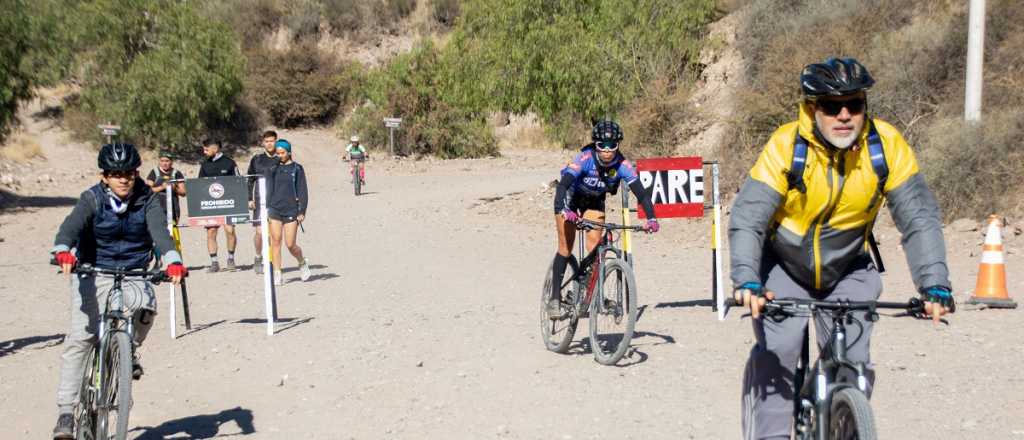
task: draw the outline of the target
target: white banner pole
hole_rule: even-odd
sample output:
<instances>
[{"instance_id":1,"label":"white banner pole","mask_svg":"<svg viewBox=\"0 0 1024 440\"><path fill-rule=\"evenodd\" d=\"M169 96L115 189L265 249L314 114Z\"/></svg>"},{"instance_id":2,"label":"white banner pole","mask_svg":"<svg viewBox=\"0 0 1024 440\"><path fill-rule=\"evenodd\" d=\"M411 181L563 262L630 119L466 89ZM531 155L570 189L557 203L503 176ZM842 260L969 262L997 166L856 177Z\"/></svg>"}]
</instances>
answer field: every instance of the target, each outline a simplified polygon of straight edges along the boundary
<instances>
[{"instance_id":1,"label":"white banner pole","mask_svg":"<svg viewBox=\"0 0 1024 440\"><path fill-rule=\"evenodd\" d=\"M261 236L262 242L261 249L264 278L265 309L267 324L267 336L274 335L274 319L275 321L273 300L274 292L274 287L272 279L272 266L270 258L269 233L269 221L267 211L266 178L261 175L258 179L258 185L260 197L259 204Z\"/></svg>"},{"instance_id":2,"label":"white banner pole","mask_svg":"<svg viewBox=\"0 0 1024 440\"><path fill-rule=\"evenodd\" d=\"M715 283L718 319L721 321L725 319L725 310L724 303L725 299L722 278L723 267L722 266L722 242L721 213L719 183L719 163L712 163L712 172L713 203L714 225L714 241L713 245L716 250L714 263L715 265Z\"/></svg>"},{"instance_id":3,"label":"white banner pole","mask_svg":"<svg viewBox=\"0 0 1024 440\"><path fill-rule=\"evenodd\" d=\"M175 292L175 285L172 283L168 283L169 295L169 314L170 334L172 339L176 339L176 315ZM167 183L168 187L164 189L166 202L166 214L168 233L171 234L173 240L173 207L172 200L173 184ZM161 267L164 262L160 261Z\"/></svg>"}]
</instances>

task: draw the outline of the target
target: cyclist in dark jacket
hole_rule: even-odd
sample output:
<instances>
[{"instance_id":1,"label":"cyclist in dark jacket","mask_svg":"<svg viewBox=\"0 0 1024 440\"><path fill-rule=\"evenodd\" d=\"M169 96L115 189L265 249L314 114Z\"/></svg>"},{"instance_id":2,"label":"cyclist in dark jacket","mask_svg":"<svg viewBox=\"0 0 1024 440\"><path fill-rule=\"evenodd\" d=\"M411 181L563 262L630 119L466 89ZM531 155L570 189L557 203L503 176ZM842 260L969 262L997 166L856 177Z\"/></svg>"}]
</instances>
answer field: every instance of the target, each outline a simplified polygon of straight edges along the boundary
<instances>
[{"instance_id":1,"label":"cyclist in dark jacket","mask_svg":"<svg viewBox=\"0 0 1024 440\"><path fill-rule=\"evenodd\" d=\"M580 153L562 169L560 181L556 189L554 200L555 225L558 237L558 249L552 264L552 280L558 280L562 280L571 255L575 239L575 224L581 217L603 222L605 217L605 194L616 192L621 181L625 181L643 208L648 219L645 225L647 232L657 232L659 227L650 198L643 190L634 165L617 148L623 137L621 129L614 121L600 121L592 129L592 143L584 147ZM552 283L551 296L546 303L546 313L552 317L561 315L559 281ZM593 230L586 233L587 252L591 251L600 240L602 230Z\"/></svg>"},{"instance_id":2,"label":"cyclist in dark jacket","mask_svg":"<svg viewBox=\"0 0 1024 440\"><path fill-rule=\"evenodd\" d=\"M246 174L250 176L260 175L269 178L271 171L279 162L276 152L277 133L271 129L263 133L261 137L261 146L265 149L251 158ZM248 177L250 197L249 208L253 213L251 222L254 234L253 238L255 253L253 268L257 274L262 274L262 245L263 239L261 231L259 200L260 196L256 177Z\"/></svg>"},{"instance_id":3,"label":"cyclist in dark jacket","mask_svg":"<svg viewBox=\"0 0 1024 440\"><path fill-rule=\"evenodd\" d=\"M146 269L153 258L155 249L159 252L175 284L187 273L167 229L165 212L154 193L137 175L141 159L136 149L130 144L103 145L98 157L98 163L101 170L101 182L82 193L76 205L60 226L51 252L64 273L69 273L79 260L104 269ZM72 411L78 400L87 355L95 343L98 324L108 291L113 284L111 276L73 275L71 279L71 327L65 339L57 397L58 420L53 432L54 439L74 439ZM122 284L126 304L137 303L143 311L135 314L135 343L141 345L151 327L156 310L155 297L151 283L136 279L125 279ZM136 357L134 361L134 374L141 377L142 369Z\"/></svg>"},{"instance_id":4,"label":"cyclist in dark jacket","mask_svg":"<svg viewBox=\"0 0 1024 440\"><path fill-rule=\"evenodd\" d=\"M298 229L304 220L308 203L308 189L304 168L292 160L292 146L289 141L280 138L275 145L280 163L271 171L267 190L270 198L268 212L272 261L274 266L274 280L278 285L283 284L282 274L281 241L283 236L288 250L299 262L302 281L310 279L311 273L308 261L303 255L302 250L296 243Z\"/></svg>"},{"instance_id":5,"label":"cyclist in dark jacket","mask_svg":"<svg viewBox=\"0 0 1024 440\"><path fill-rule=\"evenodd\" d=\"M758 316L767 297L864 301L878 299L882 287L880 275L866 249L866 240L885 196L895 223L903 236L902 242L915 283L926 304L926 310L937 318L954 309L938 206L919 170L912 150L896 128L878 119L867 118L867 90L875 83L868 70L854 59L832 59L805 67L800 78L804 96L797 121L783 125L771 136L734 202L729 228L731 274L736 299L751 307L756 342L748 359L743 388L743 423L745 438L789 439L792 428L794 374L809 318L794 317L778 322ZM847 359L867 365L865 391L869 397L874 377L868 349L873 322L855 317L859 325L849 326ZM798 139L806 147L802 176L791 176ZM817 325L818 346L825 344L831 323L819 321ZM875 138L882 143L884 158L869 153ZM888 171L884 181L877 173L882 158ZM842 378L855 384L857 378Z\"/></svg>"}]
</instances>

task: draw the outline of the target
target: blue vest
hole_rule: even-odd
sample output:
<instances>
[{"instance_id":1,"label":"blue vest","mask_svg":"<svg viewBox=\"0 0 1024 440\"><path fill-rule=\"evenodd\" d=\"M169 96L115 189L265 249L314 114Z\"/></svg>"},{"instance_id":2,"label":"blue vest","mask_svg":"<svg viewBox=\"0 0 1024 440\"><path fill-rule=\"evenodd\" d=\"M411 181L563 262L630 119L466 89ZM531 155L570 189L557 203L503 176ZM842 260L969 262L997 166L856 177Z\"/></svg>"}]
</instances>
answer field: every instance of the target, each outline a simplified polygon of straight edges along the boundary
<instances>
[{"instance_id":1,"label":"blue vest","mask_svg":"<svg viewBox=\"0 0 1024 440\"><path fill-rule=\"evenodd\" d=\"M97 184L90 189L96 199L96 210L94 214L91 229L91 237L83 237L79 245L83 261L94 259L96 266L107 268L116 268L139 269L146 268L152 259L154 244L147 228L146 215L146 205L153 193L148 188L137 181L127 211L118 215L112 208L101 184Z\"/></svg>"}]
</instances>

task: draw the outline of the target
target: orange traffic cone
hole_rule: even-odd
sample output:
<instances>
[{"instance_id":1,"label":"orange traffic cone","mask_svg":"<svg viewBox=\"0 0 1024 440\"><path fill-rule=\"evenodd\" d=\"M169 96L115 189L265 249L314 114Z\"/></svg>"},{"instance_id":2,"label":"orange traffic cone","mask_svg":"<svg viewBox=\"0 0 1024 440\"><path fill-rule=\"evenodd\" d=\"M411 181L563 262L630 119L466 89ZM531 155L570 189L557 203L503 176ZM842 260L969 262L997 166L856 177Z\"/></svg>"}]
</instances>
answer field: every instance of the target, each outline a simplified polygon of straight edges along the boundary
<instances>
[{"instance_id":1,"label":"orange traffic cone","mask_svg":"<svg viewBox=\"0 0 1024 440\"><path fill-rule=\"evenodd\" d=\"M1018 304L1009 298L1006 286L1006 279L1003 248L1000 230L1000 221L997 215L990 215L988 222L988 226L983 247L982 259L979 270L976 288L972 297L968 300L968 304L983 304L993 308L1016 308Z\"/></svg>"}]
</instances>

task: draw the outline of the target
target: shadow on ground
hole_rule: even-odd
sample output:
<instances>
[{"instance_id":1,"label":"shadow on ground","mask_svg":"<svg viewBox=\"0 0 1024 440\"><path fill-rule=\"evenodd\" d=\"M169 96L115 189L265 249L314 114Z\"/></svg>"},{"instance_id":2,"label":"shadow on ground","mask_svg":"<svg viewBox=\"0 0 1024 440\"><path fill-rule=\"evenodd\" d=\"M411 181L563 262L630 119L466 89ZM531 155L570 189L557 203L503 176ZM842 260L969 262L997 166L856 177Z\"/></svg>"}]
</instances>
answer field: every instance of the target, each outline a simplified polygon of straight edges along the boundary
<instances>
[{"instance_id":1,"label":"shadow on ground","mask_svg":"<svg viewBox=\"0 0 1024 440\"><path fill-rule=\"evenodd\" d=\"M138 440L162 440L167 438L182 439L209 439L223 437L248 435L256 432L254 427L252 410L236 407L214 414L200 415L187 417L168 421L156 427L139 427L132 429L132 432L141 431L140 435L134 438ZM220 433L222 426L233 421L241 432L234 432Z\"/></svg>"},{"instance_id":2,"label":"shadow on ground","mask_svg":"<svg viewBox=\"0 0 1024 440\"><path fill-rule=\"evenodd\" d=\"M45 336L34 336L14 339L6 341L0 342L0 357L3 357L14 354L26 347L37 344L45 344L38 347L33 347L33 349L40 349L59 345L63 342L65 335L61 333Z\"/></svg>"},{"instance_id":3,"label":"shadow on ground","mask_svg":"<svg viewBox=\"0 0 1024 440\"><path fill-rule=\"evenodd\" d=\"M187 336L196 333L200 332L207 329L221 324L227 321L225 320L216 321L209 323L205 324L201 324L194 326L190 329L180 335L179 334L179 338Z\"/></svg>"},{"instance_id":4,"label":"shadow on ground","mask_svg":"<svg viewBox=\"0 0 1024 440\"><path fill-rule=\"evenodd\" d=\"M279 318L275 320L275 334L277 334L312 321L315 317L306 317L304 318ZM267 321L263 318L248 318L236 321L233 323L242 324L261 324L265 325Z\"/></svg>"},{"instance_id":5,"label":"shadow on ground","mask_svg":"<svg viewBox=\"0 0 1024 440\"><path fill-rule=\"evenodd\" d=\"M0 212L9 210L35 208L60 207L76 205L78 198L59 196L22 196L10 191L4 189L0 189Z\"/></svg>"}]
</instances>

